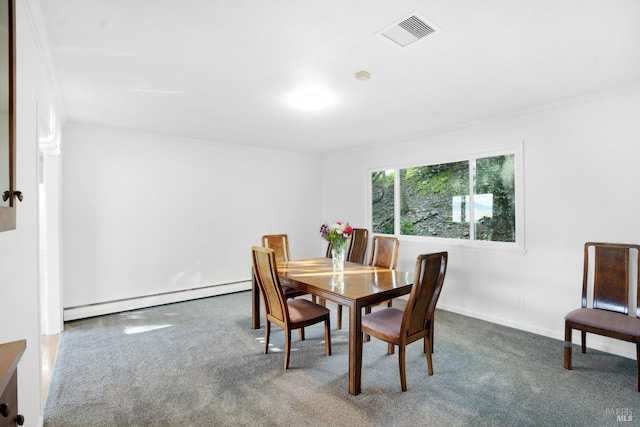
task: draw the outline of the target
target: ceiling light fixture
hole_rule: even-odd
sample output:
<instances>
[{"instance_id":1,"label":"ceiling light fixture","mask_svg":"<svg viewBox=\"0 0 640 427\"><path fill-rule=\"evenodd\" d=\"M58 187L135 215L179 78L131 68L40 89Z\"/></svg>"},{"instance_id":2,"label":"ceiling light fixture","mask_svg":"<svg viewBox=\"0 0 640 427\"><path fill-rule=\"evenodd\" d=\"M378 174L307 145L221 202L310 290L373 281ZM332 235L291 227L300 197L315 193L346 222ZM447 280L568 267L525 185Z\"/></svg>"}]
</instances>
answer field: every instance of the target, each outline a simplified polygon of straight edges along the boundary
<instances>
[{"instance_id":1,"label":"ceiling light fixture","mask_svg":"<svg viewBox=\"0 0 640 427\"><path fill-rule=\"evenodd\" d=\"M316 94L304 94L294 98L294 103L297 108L307 111L315 111L323 109L329 106L330 102L330 99L324 96Z\"/></svg>"},{"instance_id":2,"label":"ceiling light fixture","mask_svg":"<svg viewBox=\"0 0 640 427\"><path fill-rule=\"evenodd\" d=\"M360 81L366 81L370 79L371 75L369 72L365 71L360 71L355 74L355 78Z\"/></svg>"}]
</instances>

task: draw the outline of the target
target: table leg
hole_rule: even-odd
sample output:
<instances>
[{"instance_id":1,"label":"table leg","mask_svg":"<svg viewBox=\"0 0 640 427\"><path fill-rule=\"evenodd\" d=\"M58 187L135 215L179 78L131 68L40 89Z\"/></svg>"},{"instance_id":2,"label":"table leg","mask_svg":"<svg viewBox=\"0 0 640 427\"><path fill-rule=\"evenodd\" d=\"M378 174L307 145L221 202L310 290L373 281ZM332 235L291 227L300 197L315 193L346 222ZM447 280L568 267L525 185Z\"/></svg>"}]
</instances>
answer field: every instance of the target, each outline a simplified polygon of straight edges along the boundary
<instances>
[{"instance_id":1,"label":"table leg","mask_svg":"<svg viewBox=\"0 0 640 427\"><path fill-rule=\"evenodd\" d=\"M260 322L260 290L259 292L257 281L254 274L252 274L252 291L251 296L252 302L251 300L252 306L252 329L258 329L261 327Z\"/></svg>"},{"instance_id":2,"label":"table leg","mask_svg":"<svg viewBox=\"0 0 640 427\"><path fill-rule=\"evenodd\" d=\"M361 318L362 320L362 307L358 306L355 302L350 305L350 318L349 341L349 393L356 395L360 394L361 390L362 349L363 344L362 339Z\"/></svg>"}]
</instances>

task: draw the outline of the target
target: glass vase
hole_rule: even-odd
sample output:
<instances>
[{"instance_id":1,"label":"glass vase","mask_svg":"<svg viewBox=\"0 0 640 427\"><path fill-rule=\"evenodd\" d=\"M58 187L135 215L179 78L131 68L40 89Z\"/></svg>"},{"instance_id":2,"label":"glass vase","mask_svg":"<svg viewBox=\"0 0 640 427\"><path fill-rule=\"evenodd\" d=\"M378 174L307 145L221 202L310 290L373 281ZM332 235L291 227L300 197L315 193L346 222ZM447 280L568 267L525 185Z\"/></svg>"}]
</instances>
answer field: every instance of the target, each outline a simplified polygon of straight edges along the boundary
<instances>
[{"instance_id":1,"label":"glass vase","mask_svg":"<svg viewBox=\"0 0 640 427\"><path fill-rule=\"evenodd\" d=\"M339 247L332 247L331 251L333 263L333 273L340 272L344 272L345 254L345 246L341 246Z\"/></svg>"}]
</instances>

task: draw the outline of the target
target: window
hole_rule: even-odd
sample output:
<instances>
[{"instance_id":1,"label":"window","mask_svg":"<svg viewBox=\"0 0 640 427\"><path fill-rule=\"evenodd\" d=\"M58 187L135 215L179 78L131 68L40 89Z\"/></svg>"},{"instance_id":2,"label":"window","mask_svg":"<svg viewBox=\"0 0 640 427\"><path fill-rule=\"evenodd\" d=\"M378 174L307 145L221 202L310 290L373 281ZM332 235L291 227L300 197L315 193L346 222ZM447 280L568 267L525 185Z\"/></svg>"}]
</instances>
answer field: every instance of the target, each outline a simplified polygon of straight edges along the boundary
<instances>
[{"instance_id":1,"label":"window","mask_svg":"<svg viewBox=\"0 0 640 427\"><path fill-rule=\"evenodd\" d=\"M372 233L394 234L394 205L395 193L394 189L395 183L395 170L384 170L382 171L376 171L372 173L371 183L372 217Z\"/></svg>"},{"instance_id":2,"label":"window","mask_svg":"<svg viewBox=\"0 0 640 427\"><path fill-rule=\"evenodd\" d=\"M516 210L515 205L515 178L514 155L505 155L500 156L475 159L474 200L474 227L476 240L508 242L515 242L516 238L515 221Z\"/></svg>"},{"instance_id":3,"label":"window","mask_svg":"<svg viewBox=\"0 0 640 427\"><path fill-rule=\"evenodd\" d=\"M371 207L372 227L373 233L394 234L408 236L444 238L465 241L480 241L513 243L517 242L516 217L516 154L512 152L493 156L475 157L453 162L386 170L371 171Z\"/></svg>"},{"instance_id":4,"label":"window","mask_svg":"<svg viewBox=\"0 0 640 427\"><path fill-rule=\"evenodd\" d=\"M400 217L401 227L400 234L406 235L429 236L463 239L469 239L468 213L469 173L469 166L467 161L450 163L400 169Z\"/></svg>"}]
</instances>

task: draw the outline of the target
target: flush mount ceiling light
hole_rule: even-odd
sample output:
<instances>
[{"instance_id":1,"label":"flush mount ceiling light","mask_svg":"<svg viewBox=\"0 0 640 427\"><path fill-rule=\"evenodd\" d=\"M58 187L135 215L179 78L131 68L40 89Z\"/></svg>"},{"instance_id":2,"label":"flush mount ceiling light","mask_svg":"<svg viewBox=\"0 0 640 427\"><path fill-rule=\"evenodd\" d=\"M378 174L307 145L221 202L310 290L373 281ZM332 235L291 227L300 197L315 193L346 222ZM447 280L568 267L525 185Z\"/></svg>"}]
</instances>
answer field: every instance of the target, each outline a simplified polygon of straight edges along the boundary
<instances>
[{"instance_id":1,"label":"flush mount ceiling light","mask_svg":"<svg viewBox=\"0 0 640 427\"><path fill-rule=\"evenodd\" d=\"M323 109L329 106L330 102L329 98L325 96L317 94L304 94L298 96L293 99L294 105L298 108L302 110L309 111L315 111Z\"/></svg>"},{"instance_id":2,"label":"flush mount ceiling light","mask_svg":"<svg viewBox=\"0 0 640 427\"><path fill-rule=\"evenodd\" d=\"M365 71L360 71L355 74L355 78L360 81L366 81L370 79L371 75L369 72Z\"/></svg>"}]
</instances>

